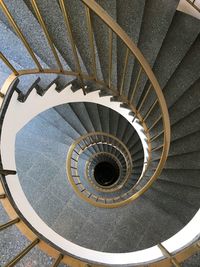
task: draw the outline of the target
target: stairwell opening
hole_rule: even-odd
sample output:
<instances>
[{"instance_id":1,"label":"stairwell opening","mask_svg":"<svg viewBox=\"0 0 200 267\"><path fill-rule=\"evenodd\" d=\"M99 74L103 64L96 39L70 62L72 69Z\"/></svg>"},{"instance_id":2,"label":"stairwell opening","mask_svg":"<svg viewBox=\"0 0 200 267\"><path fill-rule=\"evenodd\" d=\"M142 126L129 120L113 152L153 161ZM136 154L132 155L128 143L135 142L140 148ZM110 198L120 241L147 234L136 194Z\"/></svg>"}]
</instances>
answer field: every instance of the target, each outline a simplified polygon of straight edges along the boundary
<instances>
[{"instance_id":1,"label":"stairwell opening","mask_svg":"<svg viewBox=\"0 0 200 267\"><path fill-rule=\"evenodd\" d=\"M118 180L120 171L118 166L116 163L115 165L110 162L104 161L102 161L95 166L94 171L94 177L97 183L102 186L110 186L112 185Z\"/></svg>"}]
</instances>

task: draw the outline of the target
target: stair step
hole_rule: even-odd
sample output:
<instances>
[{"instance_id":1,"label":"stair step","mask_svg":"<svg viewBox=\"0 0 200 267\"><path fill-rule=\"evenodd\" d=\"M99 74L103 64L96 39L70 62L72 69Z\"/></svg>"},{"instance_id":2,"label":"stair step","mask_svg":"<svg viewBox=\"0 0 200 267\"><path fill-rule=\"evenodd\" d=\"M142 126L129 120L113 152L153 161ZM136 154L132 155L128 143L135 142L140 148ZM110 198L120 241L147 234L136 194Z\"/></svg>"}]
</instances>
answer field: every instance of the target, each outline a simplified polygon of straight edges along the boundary
<instances>
[{"instance_id":1,"label":"stair step","mask_svg":"<svg viewBox=\"0 0 200 267\"><path fill-rule=\"evenodd\" d=\"M196 170L200 169L200 152L198 151L196 152L194 152L186 154L179 155L173 156L168 157L165 167L167 169L175 169L173 168L180 169L192 169Z\"/></svg>"},{"instance_id":2,"label":"stair step","mask_svg":"<svg viewBox=\"0 0 200 267\"><path fill-rule=\"evenodd\" d=\"M199 196L199 188L196 188L182 185L168 182L169 181L163 181L159 179L158 179L154 185L154 189L155 188L161 192L163 192L168 195L175 198L179 201L181 201L184 203L186 203L191 206L192 209L196 209L196 211L198 210L200 201Z\"/></svg>"},{"instance_id":3,"label":"stair step","mask_svg":"<svg viewBox=\"0 0 200 267\"><path fill-rule=\"evenodd\" d=\"M109 29L105 23L103 23L101 19L94 14L92 14L92 23L94 31L94 35L100 64L101 70L103 77L104 82L107 84L109 83L109 51ZM117 50L116 37L117 36L113 35L112 46L112 71L111 78L112 84L116 85L117 73ZM113 18L116 20L116 0L105 1L103 0L97 0L96 2Z\"/></svg>"},{"instance_id":4,"label":"stair step","mask_svg":"<svg viewBox=\"0 0 200 267\"><path fill-rule=\"evenodd\" d=\"M199 50L200 52L200 35L199 35L185 56L181 63L171 77L163 90L164 95L169 109L175 104L178 99L180 99L183 94L199 79L200 73L199 69L200 61ZM150 124L159 116L158 110L154 109L154 113L148 118L149 125ZM198 71L194 71L194 69L196 70Z\"/></svg>"},{"instance_id":5,"label":"stair step","mask_svg":"<svg viewBox=\"0 0 200 267\"><path fill-rule=\"evenodd\" d=\"M200 32L200 21L197 19L191 16L178 11L176 12L173 19L166 36L155 63L153 69L154 73L160 84L161 88L164 88L167 82L170 78L190 48Z\"/></svg>"},{"instance_id":6,"label":"stair step","mask_svg":"<svg viewBox=\"0 0 200 267\"><path fill-rule=\"evenodd\" d=\"M39 0L41 1L37 1L37 4L46 26L48 28L48 32L55 46L56 47L71 70L76 71L76 65L74 60L72 47L69 35L64 21L64 17L61 11L59 3L55 0L51 0L43 1ZM35 16L35 14L31 5L29 1L25 0L25 1L27 5L33 13ZM79 54L79 62L81 66L81 70L82 68L84 71L84 66Z\"/></svg>"},{"instance_id":7,"label":"stair step","mask_svg":"<svg viewBox=\"0 0 200 267\"><path fill-rule=\"evenodd\" d=\"M116 115L118 119L118 114L110 109L102 105L97 105L98 110L99 114L99 118L101 123L101 127L103 132L109 133L109 129L110 117L110 111L113 115L114 113L113 117L113 120L115 120L114 117L115 114ZM115 121L114 123L116 123ZM112 132L111 133L112 135Z\"/></svg>"},{"instance_id":8,"label":"stair step","mask_svg":"<svg viewBox=\"0 0 200 267\"><path fill-rule=\"evenodd\" d=\"M29 124L25 125L22 131L22 134L26 134L24 133L30 134L28 133L33 134L40 137L55 141L55 142L59 142L63 144L67 144L69 141L69 137L68 137L58 129L53 126L47 122L47 121L40 117L40 115L39 115L28 123Z\"/></svg>"},{"instance_id":9,"label":"stair step","mask_svg":"<svg viewBox=\"0 0 200 267\"><path fill-rule=\"evenodd\" d=\"M68 12L71 28L73 36L76 46L83 61L83 63L89 75L94 77L93 61L91 55L89 36L89 34L86 15L86 10L83 3L79 1L73 1L67 0L66 2L65 0L65 5ZM101 74L98 55L97 54L96 45L94 42L94 46L96 65L97 75L100 80L102 76Z\"/></svg>"},{"instance_id":10,"label":"stair step","mask_svg":"<svg viewBox=\"0 0 200 267\"><path fill-rule=\"evenodd\" d=\"M18 93L19 94L18 99L21 102L25 102L34 88L40 96L43 96L48 90L55 82L57 79L57 75L52 74L48 75L45 75L45 79L44 77L41 73L41 75L37 75L31 74L33 75L26 75L22 76L19 78L19 82L17 86L16 90Z\"/></svg>"},{"instance_id":11,"label":"stair step","mask_svg":"<svg viewBox=\"0 0 200 267\"><path fill-rule=\"evenodd\" d=\"M200 79L198 79L195 83L190 86L178 99L174 104L169 110L169 112L171 123L172 125L177 122L181 119L183 119L191 113L194 112L195 114L196 110L200 107L200 92L198 89L200 85ZM194 120L193 123L195 122Z\"/></svg>"},{"instance_id":12,"label":"stair step","mask_svg":"<svg viewBox=\"0 0 200 267\"><path fill-rule=\"evenodd\" d=\"M110 133L111 133L119 139L126 145L125 138L126 133L127 129L130 129L130 135L132 130L132 134L135 131L133 127L131 126L129 122L125 117L113 110L110 110L109 118L110 126Z\"/></svg>"},{"instance_id":13,"label":"stair step","mask_svg":"<svg viewBox=\"0 0 200 267\"><path fill-rule=\"evenodd\" d=\"M70 124L73 129L77 132L80 134L78 135L83 135L87 133L86 130L80 122L76 115L73 111L70 104L63 104L65 105L61 105L54 107L54 108L64 120L66 120L68 124Z\"/></svg>"},{"instance_id":14,"label":"stair step","mask_svg":"<svg viewBox=\"0 0 200 267\"><path fill-rule=\"evenodd\" d=\"M121 226L120 229L116 228L113 236L119 243L123 243L124 252L136 250L141 249L145 249L147 246L150 247L160 242L167 239L172 235L181 229L183 225L179 220L167 213L161 208L156 206L150 201L142 196L137 200L136 200L134 205L128 205L123 212L128 211L121 218L120 222ZM131 240L134 236L134 241L139 240L136 242L131 243ZM113 243L109 244L112 248ZM123 223L126 224L126 227L123 226ZM145 226L143 223L145 220Z\"/></svg>"},{"instance_id":15,"label":"stair step","mask_svg":"<svg viewBox=\"0 0 200 267\"><path fill-rule=\"evenodd\" d=\"M199 20L198 20L193 17L181 12L176 11L171 24L162 45L153 68L154 73L160 84L161 88L164 88L166 84L192 45L200 31L200 24ZM146 84L143 94L143 97L145 93L148 89L148 84ZM152 100L148 102L153 103Z\"/></svg>"},{"instance_id":16,"label":"stair step","mask_svg":"<svg viewBox=\"0 0 200 267\"><path fill-rule=\"evenodd\" d=\"M52 125L59 130L69 138L69 144L79 137L79 134L72 128L70 124L66 123L68 122L62 118L54 108L52 108L40 113L40 115L39 116L43 118L45 120L50 124Z\"/></svg>"},{"instance_id":17,"label":"stair step","mask_svg":"<svg viewBox=\"0 0 200 267\"><path fill-rule=\"evenodd\" d=\"M135 144L136 141L137 143L137 133L134 129L132 125L129 122L123 136L123 141L125 145L129 148L130 146Z\"/></svg>"},{"instance_id":18,"label":"stair step","mask_svg":"<svg viewBox=\"0 0 200 267\"><path fill-rule=\"evenodd\" d=\"M98 104L88 102L84 102L85 107L89 116L94 129L96 130L94 131L102 131L99 115L98 110L97 104L98 106Z\"/></svg>"},{"instance_id":19,"label":"stair step","mask_svg":"<svg viewBox=\"0 0 200 267\"><path fill-rule=\"evenodd\" d=\"M9 73L4 72L0 71L0 89L8 77L9 75ZM5 71L5 70L4 69L4 71Z\"/></svg>"},{"instance_id":20,"label":"stair step","mask_svg":"<svg viewBox=\"0 0 200 267\"><path fill-rule=\"evenodd\" d=\"M8 0L6 0L5 3L7 6L17 24L24 35L29 44L33 50L42 61L49 66L55 69L57 66L43 31L40 26L37 20L32 13L24 1L19 0L15 3ZM35 68L35 66L33 62L29 56L25 57L28 53L24 47L25 51L19 61L17 61L20 65L30 69L30 67ZM14 31L3 14L1 16L2 21L6 24L8 28ZM15 54L13 49L11 54L15 55L19 55L19 49ZM14 39L10 44L12 43L17 47ZM22 60L25 60L24 64Z\"/></svg>"},{"instance_id":21,"label":"stair step","mask_svg":"<svg viewBox=\"0 0 200 267\"><path fill-rule=\"evenodd\" d=\"M88 113L85 107L84 103L80 102L78 103L71 103L70 106L85 129L88 133L90 132L94 132L95 130L91 121ZM92 111L93 110L89 111L92 112Z\"/></svg>"},{"instance_id":22,"label":"stair step","mask_svg":"<svg viewBox=\"0 0 200 267\"><path fill-rule=\"evenodd\" d=\"M140 158L142 159L138 159L137 161L133 161L133 165L134 167L132 168L138 168L139 166L142 170L143 168L144 162L144 158Z\"/></svg>"},{"instance_id":23,"label":"stair step","mask_svg":"<svg viewBox=\"0 0 200 267\"><path fill-rule=\"evenodd\" d=\"M199 139L200 131L196 131L196 132L189 133L187 136L187 134L176 139L171 141L170 148L168 156L174 156L184 154L186 154L200 150L199 149ZM162 147L160 147L160 149L156 151L158 151L162 149ZM158 144L154 147L159 147ZM184 132L181 133L184 134ZM193 141L196 140L196 142ZM199 130L198 128L197 130Z\"/></svg>"},{"instance_id":24,"label":"stair step","mask_svg":"<svg viewBox=\"0 0 200 267\"><path fill-rule=\"evenodd\" d=\"M189 153L200 150L200 131L199 131L192 133L188 135L181 137L180 138L173 141L170 145L169 156L178 155ZM195 143L194 141L195 139Z\"/></svg>"},{"instance_id":25,"label":"stair step","mask_svg":"<svg viewBox=\"0 0 200 267\"><path fill-rule=\"evenodd\" d=\"M137 161L142 159L144 162L144 152L142 148L141 150L134 154L135 153L132 154L133 162L137 162Z\"/></svg>"},{"instance_id":26,"label":"stair step","mask_svg":"<svg viewBox=\"0 0 200 267\"><path fill-rule=\"evenodd\" d=\"M126 118L121 115L119 115L118 127L117 129L116 136L121 140L123 140L123 136L126 130L127 126L129 123L129 122Z\"/></svg>"},{"instance_id":27,"label":"stair step","mask_svg":"<svg viewBox=\"0 0 200 267\"><path fill-rule=\"evenodd\" d=\"M197 108L197 109L193 111L189 114L187 115L183 118L171 125L171 142L174 142L179 139L195 133L199 131L199 123L197 118L199 118L200 114L200 108ZM163 142L163 135L159 136L154 142L157 146L161 145ZM171 118L173 118L172 116ZM174 114L175 116L175 113Z\"/></svg>"},{"instance_id":28,"label":"stair step","mask_svg":"<svg viewBox=\"0 0 200 267\"><path fill-rule=\"evenodd\" d=\"M65 75L60 74L62 75L58 75L55 84L56 82L56 86L55 90L59 93L60 92L70 85L73 80L74 82L74 77Z\"/></svg>"},{"instance_id":29,"label":"stair step","mask_svg":"<svg viewBox=\"0 0 200 267\"><path fill-rule=\"evenodd\" d=\"M138 47L152 68L163 42L176 10L179 0L173 1L175 0L166 1L164 4L162 0L155 1L151 0L146 2L143 15L143 19L140 32ZM137 88L133 102L136 107L140 97L147 79L146 75L142 73L139 84L138 88ZM132 91L134 87L139 71L140 67L137 62L135 62L131 80L129 92L129 96L131 96Z\"/></svg>"},{"instance_id":30,"label":"stair step","mask_svg":"<svg viewBox=\"0 0 200 267\"><path fill-rule=\"evenodd\" d=\"M191 169L164 169L162 172L161 177L160 175L159 179L167 181L173 183L173 182L181 185L190 186L198 188L200 187L199 170Z\"/></svg>"},{"instance_id":31,"label":"stair step","mask_svg":"<svg viewBox=\"0 0 200 267\"><path fill-rule=\"evenodd\" d=\"M1 254L1 263L3 266L9 263L12 258L10 253L12 252L12 255L18 255L24 248L30 244L30 242L19 230L15 225L14 225L10 227L1 232L1 248L0 246ZM52 264L53 263L53 259L39 249L39 248L35 247L29 252L28 256L26 256L22 259L20 260L20 264L26 266L31 262L36 262L41 266L48 266ZM9 221L9 218L1 204L0 203L1 219L5 217L5 220L2 220L1 223L5 223Z\"/></svg>"},{"instance_id":32,"label":"stair step","mask_svg":"<svg viewBox=\"0 0 200 267\"><path fill-rule=\"evenodd\" d=\"M169 214L170 215L175 217L179 220L184 224L186 224L194 215L196 211L195 208L190 205L186 204L183 200L178 200L175 195L173 197L161 191L156 188L156 183L154 183L152 187L147 191L146 192L144 196L148 198L155 206L159 207Z\"/></svg>"},{"instance_id":33,"label":"stair step","mask_svg":"<svg viewBox=\"0 0 200 267\"><path fill-rule=\"evenodd\" d=\"M125 130L121 133L123 134L121 140L123 140L123 141L126 146L128 141L130 137L131 136L135 136L133 135L137 133L136 132L130 123L130 122L127 121L126 126L124 129Z\"/></svg>"},{"instance_id":34,"label":"stair step","mask_svg":"<svg viewBox=\"0 0 200 267\"><path fill-rule=\"evenodd\" d=\"M8 60L12 59L12 61L17 62L17 65L20 65L22 69L23 68L35 68L34 62L31 59L26 49L16 35L6 26L2 20L0 20L0 28L1 36L6 36L6 38L1 38L0 49L1 51ZM5 17L3 16L5 15L1 15L1 18L1 19ZM1 67L3 67L2 71L4 71L4 65ZM1 14L1 10L0 9L0 14Z\"/></svg>"},{"instance_id":35,"label":"stair step","mask_svg":"<svg viewBox=\"0 0 200 267\"><path fill-rule=\"evenodd\" d=\"M128 148L129 148L131 151L134 147L136 152L141 149L142 145L140 138L136 131L130 136L130 137L127 143Z\"/></svg>"},{"instance_id":36,"label":"stair step","mask_svg":"<svg viewBox=\"0 0 200 267\"><path fill-rule=\"evenodd\" d=\"M145 2L144 0L140 1L134 0L131 1L127 0L118 0L116 1L117 7L117 22L133 41L133 42L137 45L139 38L140 30L142 21ZM120 87L122 76L122 72L126 53L126 49L124 44L118 37L117 42L117 74L118 80L117 82L118 86L118 90ZM133 67L135 60L133 56L129 56L129 60L128 62L124 85L123 90L123 94L128 96L128 92L131 80L132 72Z\"/></svg>"},{"instance_id":37,"label":"stair step","mask_svg":"<svg viewBox=\"0 0 200 267\"><path fill-rule=\"evenodd\" d=\"M179 66L167 84L164 89L164 93L168 107L171 107L175 101L177 101L190 86L194 84L194 82L198 79L200 75L200 71L198 67L200 63L200 35L199 35L184 58ZM174 94L174 90L175 88L175 92ZM193 70L195 69L196 71Z\"/></svg>"}]
</instances>

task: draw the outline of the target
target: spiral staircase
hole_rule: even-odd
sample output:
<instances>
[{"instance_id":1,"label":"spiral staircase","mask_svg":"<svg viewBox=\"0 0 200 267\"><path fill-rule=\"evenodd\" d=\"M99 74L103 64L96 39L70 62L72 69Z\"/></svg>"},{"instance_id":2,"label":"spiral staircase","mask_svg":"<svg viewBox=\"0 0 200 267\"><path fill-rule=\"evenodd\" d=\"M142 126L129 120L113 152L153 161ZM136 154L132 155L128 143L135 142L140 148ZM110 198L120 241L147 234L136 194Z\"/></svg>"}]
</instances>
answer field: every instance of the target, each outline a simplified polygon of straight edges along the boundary
<instances>
[{"instance_id":1,"label":"spiral staircase","mask_svg":"<svg viewBox=\"0 0 200 267\"><path fill-rule=\"evenodd\" d=\"M199 124L200 106L200 20L178 10L179 0L95 0L14 0L0 0L0 32L1 36L0 53L1 146L0 223L0 266L169 266L200 267L200 215L199 210L200 198L199 194L200 130ZM186 0L199 12L196 1Z\"/></svg>"}]
</instances>

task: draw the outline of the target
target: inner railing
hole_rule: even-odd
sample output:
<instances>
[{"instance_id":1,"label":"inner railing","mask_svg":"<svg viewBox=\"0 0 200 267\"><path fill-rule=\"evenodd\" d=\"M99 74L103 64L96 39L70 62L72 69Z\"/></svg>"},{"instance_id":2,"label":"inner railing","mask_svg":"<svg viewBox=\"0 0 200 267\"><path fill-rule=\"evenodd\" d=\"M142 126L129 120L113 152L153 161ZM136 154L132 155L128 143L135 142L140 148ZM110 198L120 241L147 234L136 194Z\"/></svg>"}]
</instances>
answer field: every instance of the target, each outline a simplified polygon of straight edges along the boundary
<instances>
[{"instance_id":1,"label":"inner railing","mask_svg":"<svg viewBox=\"0 0 200 267\"><path fill-rule=\"evenodd\" d=\"M82 136L73 143L70 147L68 153L66 166L67 176L73 188L77 195L87 202L93 205L100 207L108 208L112 208L120 206L130 202L131 188L132 190L133 186L126 190L126 185L129 180L131 180L131 176L133 169L132 163L132 159L130 153L124 144L117 138L107 133L99 132L94 132ZM85 177L81 177L82 175L80 173L78 164L81 156L86 152L87 152L88 148L93 148L94 150L92 154L95 156L99 151L97 147L102 145L106 145L106 147L110 147L110 150L115 153L119 153L117 156L121 155L124 159L125 168L125 172L118 185L114 188L107 188L100 191L108 194L104 196L102 192L100 196L90 190L90 185L89 187L82 182L85 181ZM124 193L120 192L120 189L124 189ZM112 193L111 196L109 194Z\"/></svg>"},{"instance_id":2,"label":"inner railing","mask_svg":"<svg viewBox=\"0 0 200 267\"><path fill-rule=\"evenodd\" d=\"M104 192L115 191L122 187L120 184L121 180L124 178L126 171L126 164L121 153L116 149L114 149L111 145L109 151L98 151L94 154L91 155L87 161L85 168L85 177L88 181L97 191ZM119 171L119 179L111 186L104 188L106 187L101 186L96 182L95 175L95 168L97 164L105 161L105 159L109 161L114 162L117 167L118 165Z\"/></svg>"}]
</instances>

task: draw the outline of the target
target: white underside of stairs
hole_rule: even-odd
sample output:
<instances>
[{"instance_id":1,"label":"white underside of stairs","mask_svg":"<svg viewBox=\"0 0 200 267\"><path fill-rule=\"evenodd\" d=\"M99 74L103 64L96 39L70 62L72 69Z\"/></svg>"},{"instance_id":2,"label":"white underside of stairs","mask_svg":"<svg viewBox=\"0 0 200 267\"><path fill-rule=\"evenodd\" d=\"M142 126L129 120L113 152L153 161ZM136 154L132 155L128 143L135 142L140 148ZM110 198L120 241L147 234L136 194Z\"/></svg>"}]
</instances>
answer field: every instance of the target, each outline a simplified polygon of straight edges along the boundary
<instances>
[{"instance_id":1,"label":"white underside of stairs","mask_svg":"<svg viewBox=\"0 0 200 267\"><path fill-rule=\"evenodd\" d=\"M110 97L98 97L98 92L91 93L84 96L80 90L74 93L68 87L60 93L56 92L54 84L46 93L43 97L39 96L34 89L24 104L17 101L18 94L14 92L3 123L1 145L3 169L16 170L15 153L15 138L18 131L35 116L41 112L56 105L72 102L94 102L111 108L117 111L132 123L132 116L128 115L128 110L119 107L120 103L110 102ZM79 258L88 260L92 262L96 262L104 264L110 264L118 266L146 263L163 257L160 249L156 246L144 250L128 253L109 253L99 252L81 247L65 239L52 230L37 214L33 209L27 199L22 189L17 175L8 175L6 178L9 189L14 200L18 208L23 215L36 230L57 246L71 254ZM169 252L172 252L184 247L195 239L199 234L200 216L200 210L190 222L190 223L175 235L163 243ZM138 130L139 135L141 135L139 128Z\"/></svg>"}]
</instances>

